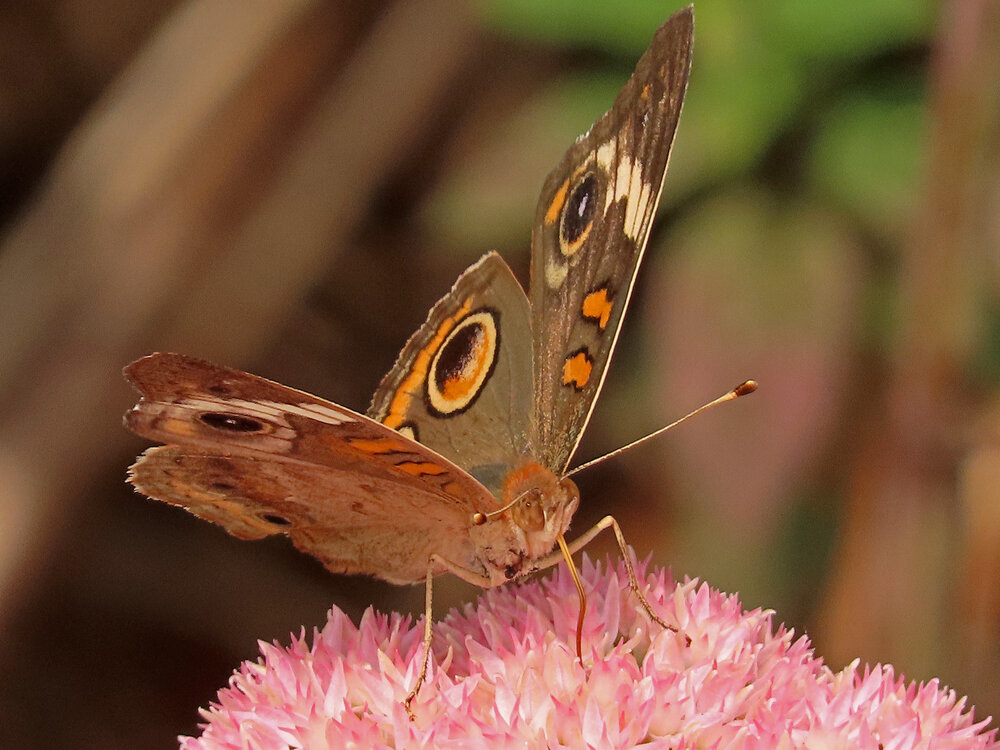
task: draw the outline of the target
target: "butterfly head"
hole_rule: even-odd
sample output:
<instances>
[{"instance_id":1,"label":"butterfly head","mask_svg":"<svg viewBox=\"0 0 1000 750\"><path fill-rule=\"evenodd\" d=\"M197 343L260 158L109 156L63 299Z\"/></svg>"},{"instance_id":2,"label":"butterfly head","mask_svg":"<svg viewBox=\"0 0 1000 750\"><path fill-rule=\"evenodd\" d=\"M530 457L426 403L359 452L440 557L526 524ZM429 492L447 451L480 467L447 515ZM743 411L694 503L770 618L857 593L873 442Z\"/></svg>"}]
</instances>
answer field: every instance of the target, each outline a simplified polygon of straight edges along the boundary
<instances>
[{"instance_id":1,"label":"butterfly head","mask_svg":"<svg viewBox=\"0 0 1000 750\"><path fill-rule=\"evenodd\" d=\"M479 513L473 518L472 537L479 550L479 557L490 569L490 574L498 583L517 578L535 570L534 563L552 551L558 537L566 533L579 502L579 490L570 478L561 478L534 461L526 460L508 474L504 483L503 504L499 510L486 514Z\"/></svg>"},{"instance_id":2,"label":"butterfly head","mask_svg":"<svg viewBox=\"0 0 1000 750\"><path fill-rule=\"evenodd\" d=\"M579 502L579 492L573 480L559 477L536 463L530 462L513 473L505 489L505 499L516 500L510 508L509 515L514 525L524 532L527 554L530 559L537 559L549 553L553 548L559 535L566 533Z\"/></svg>"}]
</instances>

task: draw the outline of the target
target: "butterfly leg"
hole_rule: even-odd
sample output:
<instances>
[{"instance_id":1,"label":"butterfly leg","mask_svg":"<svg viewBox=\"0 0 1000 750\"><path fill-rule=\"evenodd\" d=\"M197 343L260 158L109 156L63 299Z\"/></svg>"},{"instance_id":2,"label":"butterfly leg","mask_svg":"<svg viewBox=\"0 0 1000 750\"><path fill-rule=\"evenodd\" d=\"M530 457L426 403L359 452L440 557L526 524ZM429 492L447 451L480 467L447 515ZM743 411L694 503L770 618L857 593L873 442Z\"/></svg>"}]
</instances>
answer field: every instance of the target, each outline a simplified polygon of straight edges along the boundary
<instances>
[{"instance_id":1,"label":"butterfly leg","mask_svg":"<svg viewBox=\"0 0 1000 750\"><path fill-rule=\"evenodd\" d=\"M489 578L476 572L453 563L435 554L429 560L426 576L425 593L425 609L423 647L424 651L421 668L416 682L404 701L404 706L410 720L414 722L415 716L411 709L411 705L425 680L428 668L432 639L432 623L433 579L436 571L440 572L441 567L465 581L484 588L489 588L492 584Z\"/></svg>"},{"instance_id":2,"label":"butterfly leg","mask_svg":"<svg viewBox=\"0 0 1000 750\"><path fill-rule=\"evenodd\" d=\"M428 667L432 635L433 568L434 564L433 559L428 565L425 587L425 610L423 647L424 653L421 668L416 683L403 702L410 721L415 721L415 716L411 709L411 705L426 677Z\"/></svg>"},{"instance_id":3,"label":"butterfly leg","mask_svg":"<svg viewBox=\"0 0 1000 750\"><path fill-rule=\"evenodd\" d=\"M609 515L602 519L590 529L575 539L569 546L570 554L574 554L582 549L600 533L609 528L613 530L629 577L630 587L644 609L654 622L666 629L678 633L677 627L670 625L654 612L652 606L642 591L632 562L631 553L617 520ZM561 552L551 554L539 561L539 568L543 569L556 564L564 559Z\"/></svg>"}]
</instances>

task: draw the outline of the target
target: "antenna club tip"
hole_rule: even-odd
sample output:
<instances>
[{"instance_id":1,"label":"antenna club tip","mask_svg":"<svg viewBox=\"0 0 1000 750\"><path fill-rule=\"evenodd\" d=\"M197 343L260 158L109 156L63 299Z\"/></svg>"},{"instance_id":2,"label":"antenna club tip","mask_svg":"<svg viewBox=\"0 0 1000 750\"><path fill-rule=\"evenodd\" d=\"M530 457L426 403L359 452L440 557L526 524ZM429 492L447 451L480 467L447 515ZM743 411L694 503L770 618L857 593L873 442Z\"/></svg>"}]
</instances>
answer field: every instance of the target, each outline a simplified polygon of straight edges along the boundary
<instances>
[{"instance_id":1,"label":"antenna club tip","mask_svg":"<svg viewBox=\"0 0 1000 750\"><path fill-rule=\"evenodd\" d=\"M486 515L480 512L475 512L472 517L472 521L473 525L480 526L486 523L487 519Z\"/></svg>"},{"instance_id":2,"label":"antenna club tip","mask_svg":"<svg viewBox=\"0 0 1000 750\"><path fill-rule=\"evenodd\" d=\"M754 380L747 380L733 389L733 394L737 397L745 396L757 390L759 384Z\"/></svg>"}]
</instances>

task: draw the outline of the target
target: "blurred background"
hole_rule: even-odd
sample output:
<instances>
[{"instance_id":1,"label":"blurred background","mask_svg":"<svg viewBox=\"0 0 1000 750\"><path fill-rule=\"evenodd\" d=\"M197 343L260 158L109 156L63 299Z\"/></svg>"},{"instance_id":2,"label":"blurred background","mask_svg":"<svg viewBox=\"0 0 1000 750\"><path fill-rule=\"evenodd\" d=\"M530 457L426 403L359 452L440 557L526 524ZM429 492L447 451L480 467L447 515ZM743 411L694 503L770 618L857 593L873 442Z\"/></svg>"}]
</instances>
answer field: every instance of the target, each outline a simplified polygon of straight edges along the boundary
<instances>
[{"instance_id":1,"label":"blurred background","mask_svg":"<svg viewBox=\"0 0 1000 750\"><path fill-rule=\"evenodd\" d=\"M25 748L172 747L243 659L256 658L257 644L319 625L333 603L357 618L367 606L421 613L423 590L328 574L283 539L243 543L186 514L138 496L124 483L125 469L146 443L121 429L120 418L136 397L119 374L126 362L154 350L177 351L240 367L362 410L406 339L461 271L488 249L498 249L526 283L530 224L541 181L575 137L608 108L658 26L677 6L662 2L417 1L45 0L0 5L0 680L0 746ZM830 667L889 661L911 680L939 678L977 705L977 718L1000 712L1000 295L1000 5L986 0L698 1L693 73L658 220L615 361L577 462L613 449L752 377L761 391L578 477L583 499L576 531L613 512L639 555L776 611L775 620L809 635ZM435 589L437 615L478 595L474 587L444 579ZM618 554L610 536L589 547L592 558Z\"/></svg>"}]
</instances>

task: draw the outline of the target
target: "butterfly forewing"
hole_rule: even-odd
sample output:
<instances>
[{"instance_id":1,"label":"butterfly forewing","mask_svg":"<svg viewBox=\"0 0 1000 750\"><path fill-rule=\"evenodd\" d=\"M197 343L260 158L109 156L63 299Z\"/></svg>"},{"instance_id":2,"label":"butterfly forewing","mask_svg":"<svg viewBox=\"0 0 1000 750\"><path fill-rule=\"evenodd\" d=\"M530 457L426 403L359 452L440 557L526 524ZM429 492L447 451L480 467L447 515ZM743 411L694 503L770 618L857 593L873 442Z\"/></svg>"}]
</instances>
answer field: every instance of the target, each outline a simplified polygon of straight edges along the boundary
<instances>
[{"instance_id":1,"label":"butterfly forewing","mask_svg":"<svg viewBox=\"0 0 1000 750\"><path fill-rule=\"evenodd\" d=\"M558 474L564 472L590 416L610 360L655 212L688 78L693 36L693 16L689 7L674 14L659 30L611 109L566 153L561 164L547 176L539 201L533 234L530 300L533 330L545 332L534 339L536 433L533 442L537 460Z\"/></svg>"},{"instance_id":2,"label":"butterfly forewing","mask_svg":"<svg viewBox=\"0 0 1000 750\"><path fill-rule=\"evenodd\" d=\"M530 314L527 297L505 261L497 253L488 253L461 275L448 294L433 307L424 325L412 336L375 393L368 416L411 437L462 466L498 495L504 474L524 455L529 436L533 398Z\"/></svg>"}]
</instances>

